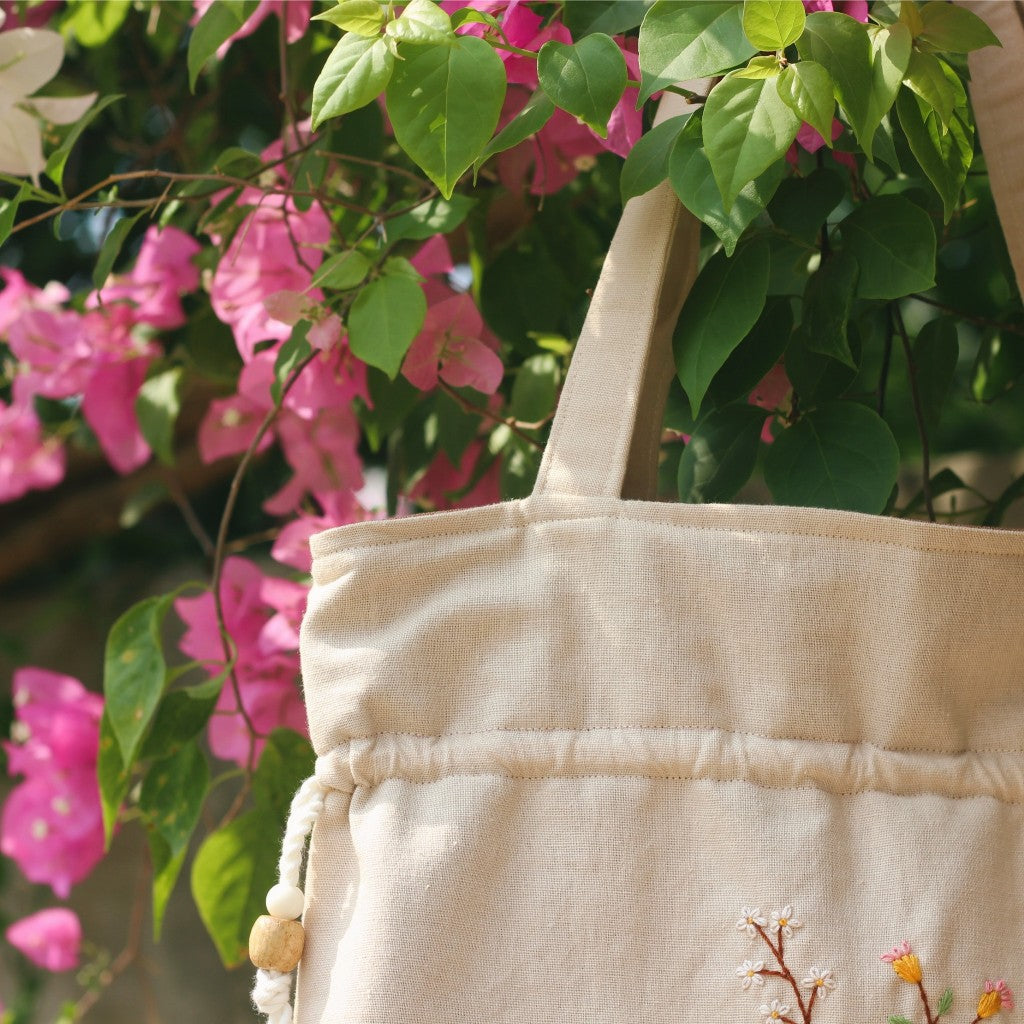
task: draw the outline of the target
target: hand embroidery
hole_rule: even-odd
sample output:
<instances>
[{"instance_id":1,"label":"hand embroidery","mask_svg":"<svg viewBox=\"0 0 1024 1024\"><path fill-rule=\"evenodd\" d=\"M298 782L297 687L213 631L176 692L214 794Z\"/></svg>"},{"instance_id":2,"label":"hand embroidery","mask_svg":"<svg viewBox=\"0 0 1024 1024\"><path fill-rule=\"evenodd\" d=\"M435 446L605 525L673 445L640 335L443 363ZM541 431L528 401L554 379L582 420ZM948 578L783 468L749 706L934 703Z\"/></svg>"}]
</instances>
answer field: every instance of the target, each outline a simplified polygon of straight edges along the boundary
<instances>
[{"instance_id":1,"label":"hand embroidery","mask_svg":"<svg viewBox=\"0 0 1024 1024\"><path fill-rule=\"evenodd\" d=\"M760 1006L759 1011L766 1021L780 1021L786 1024L811 1024L812 1015L817 1001L835 989L837 983L832 969L813 965L799 983L786 961L785 940L791 939L803 923L796 916L792 905L786 905L779 911L774 911L766 918L757 907L743 907L735 927L752 938L762 940L771 952L778 969L766 967L764 960L747 960L735 970L745 990L764 986L766 977L780 977L792 990L799 1016L798 1021L791 1006L776 999Z\"/></svg>"},{"instance_id":2,"label":"hand embroidery","mask_svg":"<svg viewBox=\"0 0 1024 1024\"><path fill-rule=\"evenodd\" d=\"M948 1013L952 1006L954 997L952 987L947 987L940 997L935 1012L932 1011L923 979L923 973L919 958L913 951L908 941L904 941L881 956L881 960L891 964L895 973L904 981L917 987L923 1007L927 1024L937 1024L940 1018ZM1014 1008L1013 994L1006 982L1001 979L997 981L987 980L977 1003L976 1015L970 1024L975 1024L994 1016L1004 1009L1009 1010ZM913 1024L906 1017L895 1015L889 1017L889 1024Z\"/></svg>"}]
</instances>

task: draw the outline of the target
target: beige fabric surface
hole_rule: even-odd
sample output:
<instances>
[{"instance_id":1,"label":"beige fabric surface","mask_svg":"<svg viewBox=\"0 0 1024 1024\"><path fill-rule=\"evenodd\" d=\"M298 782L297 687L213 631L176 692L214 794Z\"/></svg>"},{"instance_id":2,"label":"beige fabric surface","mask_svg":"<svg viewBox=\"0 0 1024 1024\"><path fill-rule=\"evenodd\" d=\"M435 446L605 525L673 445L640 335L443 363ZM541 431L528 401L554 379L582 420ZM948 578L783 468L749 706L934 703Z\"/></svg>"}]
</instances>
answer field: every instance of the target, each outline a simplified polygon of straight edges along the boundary
<instances>
[{"instance_id":1,"label":"beige fabric surface","mask_svg":"<svg viewBox=\"0 0 1024 1024\"><path fill-rule=\"evenodd\" d=\"M949 985L955 1001L944 1021L971 1024L986 981L1024 982L1024 535L805 509L666 505L619 497L649 478L647 385L677 296L664 294L692 262L695 233L666 186L630 204L605 267L562 400L535 495L521 502L331 530L314 538L314 583L302 632L303 673L319 779L332 790L312 838L297 1012L298 1024L670 1024L711 1018L754 1024L774 1011L797 1024L885 1024L891 1014L926 1024L918 990L878 957L904 939L918 954L932 1011ZM772 911L792 920L781 955L768 949ZM744 906L765 922L762 934L736 927ZM737 967L778 972L744 979ZM815 977L828 981L810 1004Z\"/></svg>"}]
</instances>

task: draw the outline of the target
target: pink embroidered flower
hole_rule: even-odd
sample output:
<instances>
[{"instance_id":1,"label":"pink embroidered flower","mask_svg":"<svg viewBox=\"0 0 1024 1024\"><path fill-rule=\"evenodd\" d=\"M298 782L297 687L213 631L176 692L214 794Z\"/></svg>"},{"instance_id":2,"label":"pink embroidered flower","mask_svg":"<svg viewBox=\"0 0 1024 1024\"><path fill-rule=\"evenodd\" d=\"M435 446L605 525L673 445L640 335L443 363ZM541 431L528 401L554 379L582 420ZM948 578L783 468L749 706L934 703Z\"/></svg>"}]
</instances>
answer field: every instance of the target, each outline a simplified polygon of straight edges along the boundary
<instances>
[{"instance_id":1,"label":"pink embroidered flower","mask_svg":"<svg viewBox=\"0 0 1024 1024\"><path fill-rule=\"evenodd\" d=\"M892 963L899 959L912 953L912 948L907 940L903 940L901 943L893 947L889 952L882 954L880 958L883 962Z\"/></svg>"},{"instance_id":2,"label":"pink embroidered flower","mask_svg":"<svg viewBox=\"0 0 1024 1024\"><path fill-rule=\"evenodd\" d=\"M79 918L72 910L65 908L51 908L42 910L18 921L7 928L6 935L7 941L40 968L54 972L71 970L78 966L82 932Z\"/></svg>"},{"instance_id":3,"label":"pink embroidered flower","mask_svg":"<svg viewBox=\"0 0 1024 1024\"><path fill-rule=\"evenodd\" d=\"M16 402L9 406L0 399L0 503L15 500L30 490L51 488L62 480L65 470L65 452L58 438L43 438L40 423L31 405Z\"/></svg>"},{"instance_id":4,"label":"pink embroidered flower","mask_svg":"<svg viewBox=\"0 0 1024 1024\"><path fill-rule=\"evenodd\" d=\"M497 353L499 342L484 326L483 319L470 295L464 293L454 295L435 304L428 309L423 328L411 346L403 364L402 373L417 388L426 391L436 386L439 378L454 387L471 387L484 394L493 394L499 387L504 374L504 367Z\"/></svg>"},{"instance_id":5,"label":"pink embroidered flower","mask_svg":"<svg viewBox=\"0 0 1024 1024\"><path fill-rule=\"evenodd\" d=\"M1015 1004L1012 992L1004 980L994 981L986 981L984 992L980 998L977 1007L977 1018L986 1019L996 1015L1003 1009L1012 1010Z\"/></svg>"}]
</instances>

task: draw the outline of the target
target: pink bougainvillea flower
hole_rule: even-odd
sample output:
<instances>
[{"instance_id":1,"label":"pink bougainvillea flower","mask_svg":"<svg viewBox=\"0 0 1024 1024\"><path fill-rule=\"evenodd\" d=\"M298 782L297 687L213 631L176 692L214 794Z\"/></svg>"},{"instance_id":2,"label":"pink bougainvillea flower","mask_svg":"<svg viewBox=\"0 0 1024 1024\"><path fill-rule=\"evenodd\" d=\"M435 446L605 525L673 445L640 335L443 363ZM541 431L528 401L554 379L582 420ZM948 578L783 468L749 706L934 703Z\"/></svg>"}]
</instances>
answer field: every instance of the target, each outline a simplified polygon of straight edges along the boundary
<instances>
[{"instance_id":1,"label":"pink bougainvillea flower","mask_svg":"<svg viewBox=\"0 0 1024 1024\"><path fill-rule=\"evenodd\" d=\"M305 212L297 210L292 202L280 196L266 197L242 223L217 266L210 290L212 305L217 316L232 328L238 350L246 362L253 360L257 343L264 341L283 341L291 334L291 326L271 316L264 303L269 296L282 291L308 293L310 299L319 302L323 296L317 291L308 291L312 274L323 258L323 247L329 239L330 225L320 206L313 205Z\"/></svg>"},{"instance_id":2,"label":"pink bougainvillea flower","mask_svg":"<svg viewBox=\"0 0 1024 1024\"><path fill-rule=\"evenodd\" d=\"M17 402L9 406L0 399L0 503L15 500L30 490L46 489L54 486L62 480L65 472L65 452L58 439L43 437L39 421L31 405Z\"/></svg>"},{"instance_id":3,"label":"pink bougainvillea flower","mask_svg":"<svg viewBox=\"0 0 1024 1024\"><path fill-rule=\"evenodd\" d=\"M823 11L834 11L848 15L861 22L867 23L868 19L868 0L803 0L803 5L807 13L811 13Z\"/></svg>"},{"instance_id":4,"label":"pink bougainvillea flower","mask_svg":"<svg viewBox=\"0 0 1024 1024\"><path fill-rule=\"evenodd\" d=\"M12 268L0 267L0 277L4 282L4 288L0 295L0 337L5 337L12 323L19 319L25 312L32 309L59 310L62 304L68 301L70 294L65 286L57 282L51 282L41 289L27 281L20 272Z\"/></svg>"},{"instance_id":5,"label":"pink bougainvillea flower","mask_svg":"<svg viewBox=\"0 0 1024 1024\"><path fill-rule=\"evenodd\" d=\"M299 629L309 590L309 585L276 577L265 577L261 589L261 597L265 604L277 612L265 624L260 633L259 646L269 654L280 652L293 652L299 649Z\"/></svg>"},{"instance_id":6,"label":"pink bougainvillea flower","mask_svg":"<svg viewBox=\"0 0 1024 1024\"><path fill-rule=\"evenodd\" d=\"M324 494L314 494L315 498L322 511L319 515L300 512L297 517L286 523L277 536L272 549L272 557L282 564L291 566L307 573L311 568L311 554L309 548L309 538L314 534L334 527L378 517L380 513L369 511L361 504L353 490L343 490Z\"/></svg>"},{"instance_id":7,"label":"pink bougainvillea flower","mask_svg":"<svg viewBox=\"0 0 1024 1024\"><path fill-rule=\"evenodd\" d=\"M751 404L773 412L779 407L790 393L792 386L785 370L784 364L780 362L773 367L750 393L748 400ZM771 443L774 439L771 431L772 417L768 417L762 430L761 439L766 443Z\"/></svg>"},{"instance_id":8,"label":"pink bougainvillea flower","mask_svg":"<svg viewBox=\"0 0 1024 1024\"><path fill-rule=\"evenodd\" d=\"M39 967L54 972L71 970L78 966L82 932L78 916L69 908L50 908L39 911L12 924L6 931L6 940Z\"/></svg>"},{"instance_id":9,"label":"pink bougainvillea flower","mask_svg":"<svg viewBox=\"0 0 1024 1024\"><path fill-rule=\"evenodd\" d=\"M256 731L265 735L280 725L305 733L305 712L296 684L299 669L296 651L272 650L263 631L280 610L264 599L264 587L270 587L272 595L283 603L288 581L274 581L279 590L254 563L236 556L225 561L221 590L225 624L237 650L234 672L245 709ZM213 675L225 664L224 651L217 625L212 593L192 598L178 598L175 609L188 628L178 644L183 653L204 663ZM208 731L211 750L217 757L247 766L252 752L258 758L265 744L262 738L253 746L247 724L239 711L233 686L229 682L222 691Z\"/></svg>"},{"instance_id":10,"label":"pink bougainvillea flower","mask_svg":"<svg viewBox=\"0 0 1024 1024\"><path fill-rule=\"evenodd\" d=\"M129 473L146 462L150 455L150 448L142 436L135 410L135 402L144 379L150 359L146 357L120 362L109 362L98 367L91 377L84 393L82 412L95 434L108 461L121 474Z\"/></svg>"},{"instance_id":11,"label":"pink bougainvillea flower","mask_svg":"<svg viewBox=\"0 0 1024 1024\"><path fill-rule=\"evenodd\" d=\"M435 304L428 309L423 328L411 346L402 367L403 374L415 387L428 391L437 385L439 378L454 387L471 387L485 394L492 394L500 385L505 369L497 353L498 342L485 327L481 315L469 294L456 294Z\"/></svg>"},{"instance_id":12,"label":"pink bougainvillea flower","mask_svg":"<svg viewBox=\"0 0 1024 1024\"><path fill-rule=\"evenodd\" d=\"M180 296L196 290L199 284L199 271L192 261L201 248L192 237L173 227L163 228L150 227L146 233L134 266L128 273L112 278L100 292L89 295L86 308L95 308L119 302L129 302L134 311L133 320L167 331L181 326L186 322Z\"/></svg>"},{"instance_id":13,"label":"pink bougainvillea flower","mask_svg":"<svg viewBox=\"0 0 1024 1024\"><path fill-rule=\"evenodd\" d=\"M96 768L102 700L86 691L77 680L41 669L23 668L14 675L15 722L12 731L14 742L8 746L10 772L26 776L7 798L0 821L0 852L14 860L30 881L50 885L57 896L66 898L74 884L86 877L104 853L104 837Z\"/></svg>"},{"instance_id":14,"label":"pink bougainvillea flower","mask_svg":"<svg viewBox=\"0 0 1024 1024\"><path fill-rule=\"evenodd\" d=\"M92 349L86 334L82 314L73 311L27 308L9 325L5 339L20 364L14 383L14 397L28 403L35 394L49 398L63 398L82 393L92 369Z\"/></svg>"},{"instance_id":15,"label":"pink bougainvillea flower","mask_svg":"<svg viewBox=\"0 0 1024 1024\"><path fill-rule=\"evenodd\" d=\"M478 468L479 459L486 457L483 441L477 440L469 445L458 467L453 465L446 453L440 452L409 494L411 500L420 502L433 509L472 507L497 503L500 499L498 475L498 460L494 460L490 465L469 488Z\"/></svg>"},{"instance_id":16,"label":"pink bougainvillea flower","mask_svg":"<svg viewBox=\"0 0 1024 1024\"><path fill-rule=\"evenodd\" d=\"M304 35L310 22L312 0L260 0L256 8L244 24L221 45L216 53L221 60L233 42L250 35L273 13L284 20L285 34L287 43L294 43ZM194 12L192 24L196 25L215 0L194 0Z\"/></svg>"}]
</instances>

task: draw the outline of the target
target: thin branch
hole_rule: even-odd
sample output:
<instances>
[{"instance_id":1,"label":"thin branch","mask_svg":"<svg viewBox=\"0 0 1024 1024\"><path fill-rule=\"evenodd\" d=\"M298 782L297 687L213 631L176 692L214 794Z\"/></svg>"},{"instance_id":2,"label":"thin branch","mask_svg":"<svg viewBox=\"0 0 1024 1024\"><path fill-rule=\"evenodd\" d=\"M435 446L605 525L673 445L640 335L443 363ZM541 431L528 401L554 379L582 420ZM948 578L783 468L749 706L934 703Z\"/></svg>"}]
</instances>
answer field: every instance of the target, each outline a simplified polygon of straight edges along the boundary
<instances>
[{"instance_id":1,"label":"thin branch","mask_svg":"<svg viewBox=\"0 0 1024 1024\"><path fill-rule=\"evenodd\" d=\"M314 350L296 366L282 388L281 392L263 420L236 468L222 514L215 544L211 586L214 602L216 619L226 663L231 664L230 680L237 705L250 736L250 752L248 770L252 771L257 732L242 700L240 686L233 662L231 638L226 625L221 589L222 578L227 551L227 537L232 516L239 497L242 481L264 437L276 418L287 395L305 369L318 355L318 351Z\"/></svg>"},{"instance_id":2,"label":"thin branch","mask_svg":"<svg viewBox=\"0 0 1024 1024\"><path fill-rule=\"evenodd\" d=\"M891 362L894 334L892 318L886 317L886 332L882 357L882 361L877 388L877 412L880 417L884 416L888 380Z\"/></svg>"},{"instance_id":3,"label":"thin branch","mask_svg":"<svg viewBox=\"0 0 1024 1024\"><path fill-rule=\"evenodd\" d=\"M928 517L931 522L936 522L936 517L931 490L930 447L917 376L917 369L907 331L897 303L890 303L889 307L893 325L899 334L907 362L913 407L922 449L922 492Z\"/></svg>"},{"instance_id":4,"label":"thin branch","mask_svg":"<svg viewBox=\"0 0 1024 1024\"><path fill-rule=\"evenodd\" d=\"M954 308L940 301L916 292L909 297L961 319L979 326L997 329L1009 333L1024 336L1024 326L1007 322L1003 322L983 316L970 314Z\"/></svg>"},{"instance_id":5,"label":"thin branch","mask_svg":"<svg viewBox=\"0 0 1024 1024\"><path fill-rule=\"evenodd\" d=\"M544 447L539 441L525 433L522 425L514 419L502 417L486 408L476 406L469 402L450 385L442 380L438 380L439 386L450 397L466 412L480 416L497 424L505 426L516 436L528 444L538 449ZM543 423L525 425L529 428L535 428Z\"/></svg>"},{"instance_id":6,"label":"thin branch","mask_svg":"<svg viewBox=\"0 0 1024 1024\"><path fill-rule=\"evenodd\" d=\"M193 507L179 481L176 474L167 471L161 474L163 481L172 500L179 510L188 528L199 545L205 557L212 558L215 550L214 542L199 519Z\"/></svg>"}]
</instances>

